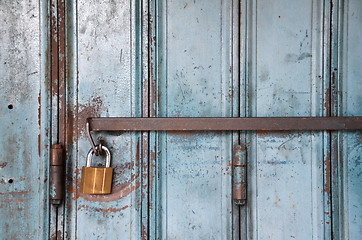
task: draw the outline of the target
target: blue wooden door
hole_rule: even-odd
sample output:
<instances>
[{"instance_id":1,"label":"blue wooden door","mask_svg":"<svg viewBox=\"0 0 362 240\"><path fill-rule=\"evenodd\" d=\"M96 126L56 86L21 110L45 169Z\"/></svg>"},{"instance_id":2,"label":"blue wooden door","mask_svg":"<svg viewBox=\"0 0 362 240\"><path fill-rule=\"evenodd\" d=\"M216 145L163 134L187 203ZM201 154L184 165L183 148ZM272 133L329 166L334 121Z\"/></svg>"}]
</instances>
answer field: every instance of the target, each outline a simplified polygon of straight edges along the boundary
<instances>
[{"instance_id":1,"label":"blue wooden door","mask_svg":"<svg viewBox=\"0 0 362 240\"><path fill-rule=\"evenodd\" d=\"M5 239L301 239L358 239L362 235L361 168L361 132L264 132L111 132L92 133L94 139L101 140L111 150L114 172L112 195L82 195L79 190L81 170L90 147L86 134L85 123L87 117L241 117L312 116L362 116L362 73L360 69L362 47L362 3L358 0L334 1L249 1L218 0L200 1L173 0L167 1L113 1L79 0L73 1L32 1L26 3L0 2L1 19L5 24L1 26L0 75L2 104L0 110L2 141L0 149L4 153L0 163L0 211L2 216L12 216L1 219L0 234ZM49 145L60 142L66 147L66 196L61 205L50 205L48 199L48 177ZM232 195L233 149L238 143L247 147L247 204L241 207L234 204ZM96 157L93 164L101 164L104 158ZM56 82L65 88L53 91Z\"/></svg>"}]
</instances>

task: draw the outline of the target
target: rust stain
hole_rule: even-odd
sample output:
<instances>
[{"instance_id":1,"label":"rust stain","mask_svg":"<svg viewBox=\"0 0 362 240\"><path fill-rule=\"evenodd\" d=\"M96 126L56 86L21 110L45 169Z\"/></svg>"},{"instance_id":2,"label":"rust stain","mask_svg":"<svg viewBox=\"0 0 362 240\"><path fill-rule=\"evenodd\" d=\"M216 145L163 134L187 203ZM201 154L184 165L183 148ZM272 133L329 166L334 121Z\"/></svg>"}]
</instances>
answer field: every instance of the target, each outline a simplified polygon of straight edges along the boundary
<instances>
[{"instance_id":1,"label":"rust stain","mask_svg":"<svg viewBox=\"0 0 362 240\"><path fill-rule=\"evenodd\" d=\"M324 190L330 197L331 191L331 154L332 153L328 152L326 157L325 158L324 163L325 169L325 183Z\"/></svg>"},{"instance_id":2,"label":"rust stain","mask_svg":"<svg viewBox=\"0 0 362 240\"><path fill-rule=\"evenodd\" d=\"M73 185L67 185L66 188L68 194L70 195L74 194L73 195L72 199L75 200L80 196L77 196L77 187L74 183Z\"/></svg>"},{"instance_id":3,"label":"rust stain","mask_svg":"<svg viewBox=\"0 0 362 240\"><path fill-rule=\"evenodd\" d=\"M20 203L24 202L24 199L4 199L4 202L9 203L13 202Z\"/></svg>"},{"instance_id":4,"label":"rust stain","mask_svg":"<svg viewBox=\"0 0 362 240\"><path fill-rule=\"evenodd\" d=\"M90 207L87 205L80 205L82 206L78 207L78 210L82 209L82 208L86 210L87 211L97 212L108 213L115 213L126 209L131 206L127 205L121 208L114 208L112 207L104 209L102 208L98 208Z\"/></svg>"},{"instance_id":5,"label":"rust stain","mask_svg":"<svg viewBox=\"0 0 362 240\"><path fill-rule=\"evenodd\" d=\"M187 2L184 6L184 10L188 5L188 4Z\"/></svg>"},{"instance_id":6,"label":"rust stain","mask_svg":"<svg viewBox=\"0 0 362 240\"><path fill-rule=\"evenodd\" d=\"M168 131L168 135L173 136L180 136L186 138L197 138L196 134L207 134L207 131Z\"/></svg>"},{"instance_id":7,"label":"rust stain","mask_svg":"<svg viewBox=\"0 0 362 240\"><path fill-rule=\"evenodd\" d=\"M39 133L38 138L38 154L40 158L41 155L41 136Z\"/></svg>"},{"instance_id":8,"label":"rust stain","mask_svg":"<svg viewBox=\"0 0 362 240\"><path fill-rule=\"evenodd\" d=\"M83 194L79 192L79 196L85 199L86 200L94 202L98 201L101 202L108 202L118 200L128 195L134 191L134 190L138 189L140 184L139 185L139 180L138 182L135 186L130 183L132 182L126 182L112 188L112 192L111 194L103 195L95 195Z\"/></svg>"},{"instance_id":9,"label":"rust stain","mask_svg":"<svg viewBox=\"0 0 362 240\"><path fill-rule=\"evenodd\" d=\"M257 132L258 136L262 137L265 136L269 135L269 131L262 130L258 130Z\"/></svg>"},{"instance_id":10,"label":"rust stain","mask_svg":"<svg viewBox=\"0 0 362 240\"><path fill-rule=\"evenodd\" d=\"M105 110L103 105L103 101L100 96L93 98L87 103L85 104L79 104L79 108L78 106L79 111L77 115L79 124L78 127L79 133L81 134L85 132L85 127L86 119L90 117L100 117L100 112L103 110Z\"/></svg>"},{"instance_id":11,"label":"rust stain","mask_svg":"<svg viewBox=\"0 0 362 240\"><path fill-rule=\"evenodd\" d=\"M38 105L39 103L38 112L38 126L40 131L41 127L41 93L39 93L38 98ZM41 136L39 133L38 138L38 154L40 158L41 155Z\"/></svg>"},{"instance_id":12,"label":"rust stain","mask_svg":"<svg viewBox=\"0 0 362 240\"><path fill-rule=\"evenodd\" d=\"M62 240L63 239L62 235L62 231L60 230L58 230L57 233L57 240Z\"/></svg>"},{"instance_id":13,"label":"rust stain","mask_svg":"<svg viewBox=\"0 0 362 240\"><path fill-rule=\"evenodd\" d=\"M113 213L127 209L130 206L126 205L125 207L119 208L112 208L112 207L105 209L99 208L95 208L96 213L97 212L101 212L106 213L111 212Z\"/></svg>"},{"instance_id":14,"label":"rust stain","mask_svg":"<svg viewBox=\"0 0 362 240\"><path fill-rule=\"evenodd\" d=\"M41 94L39 91L38 100L38 105L39 103L38 112L38 126L40 130L41 128Z\"/></svg>"},{"instance_id":15,"label":"rust stain","mask_svg":"<svg viewBox=\"0 0 362 240\"><path fill-rule=\"evenodd\" d=\"M61 143L65 143L66 135L66 129L65 131L66 123L66 98L65 100L66 92L65 69L65 5L64 0L58 2L58 12L57 10L58 17L58 39L59 43L58 54L58 90L59 112L59 140Z\"/></svg>"},{"instance_id":16,"label":"rust stain","mask_svg":"<svg viewBox=\"0 0 362 240\"><path fill-rule=\"evenodd\" d=\"M142 240L144 240L148 239L148 235L146 226L143 224L142 225Z\"/></svg>"},{"instance_id":17,"label":"rust stain","mask_svg":"<svg viewBox=\"0 0 362 240\"><path fill-rule=\"evenodd\" d=\"M151 87L150 94L150 110L149 108L150 113L150 117L154 117L156 114L156 80L153 79L153 77L154 77L152 72L153 66L153 62L151 61L151 79L150 83L151 83L150 89Z\"/></svg>"},{"instance_id":18,"label":"rust stain","mask_svg":"<svg viewBox=\"0 0 362 240\"><path fill-rule=\"evenodd\" d=\"M138 137L138 139L136 149L136 165L139 166L140 160L140 137Z\"/></svg>"},{"instance_id":19,"label":"rust stain","mask_svg":"<svg viewBox=\"0 0 362 240\"><path fill-rule=\"evenodd\" d=\"M142 189L143 187L144 191L142 191L142 199L146 199L147 196L146 193L148 186L148 159L147 159L149 154L148 153L148 146L149 148L148 139L148 134L144 133L143 136L142 145L143 143L143 158L145 158L143 162L142 171L142 180L143 184Z\"/></svg>"},{"instance_id":20,"label":"rust stain","mask_svg":"<svg viewBox=\"0 0 362 240\"><path fill-rule=\"evenodd\" d=\"M2 162L4 163L0 164L0 168L5 168L7 166L8 162Z\"/></svg>"}]
</instances>

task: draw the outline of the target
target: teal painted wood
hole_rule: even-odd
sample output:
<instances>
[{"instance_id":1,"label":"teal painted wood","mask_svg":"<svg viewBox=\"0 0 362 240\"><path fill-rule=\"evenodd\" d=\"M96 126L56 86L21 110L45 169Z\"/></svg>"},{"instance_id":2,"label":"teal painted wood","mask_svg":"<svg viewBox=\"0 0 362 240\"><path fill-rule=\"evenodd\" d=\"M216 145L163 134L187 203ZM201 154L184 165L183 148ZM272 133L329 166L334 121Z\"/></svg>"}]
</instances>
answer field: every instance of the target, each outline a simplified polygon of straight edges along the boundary
<instances>
[{"instance_id":1,"label":"teal painted wood","mask_svg":"<svg viewBox=\"0 0 362 240\"><path fill-rule=\"evenodd\" d=\"M141 235L141 204L142 200L141 189L141 135L137 133L121 133L111 134L107 133L93 134L94 139L103 138L105 146L109 147L112 154L112 167L114 168L113 191L111 195L103 196L87 196L79 193L80 171L85 164L85 158L90 146L85 134L85 121L87 117L96 116L104 117L117 116L140 117L142 112L141 99L142 90L141 85L142 81L140 71L142 60L140 54L141 28L139 27L140 3L136 1L109 2L105 1L78 1L76 6L68 5L72 9L73 23L78 25L73 30L76 37L73 41L74 53L76 54L73 59L78 73L73 73L72 77L69 92L74 94L70 100L71 104L75 106L74 119L75 128L72 137L71 147L74 149L70 158L67 183L67 197L65 217L65 230L64 237L71 239L139 239ZM93 165L101 164L101 159L95 157Z\"/></svg>"},{"instance_id":2,"label":"teal painted wood","mask_svg":"<svg viewBox=\"0 0 362 240\"><path fill-rule=\"evenodd\" d=\"M49 72L47 68L48 51L47 38L47 1L29 1L25 2L7 1L0 1L0 41L2 45L0 51L0 97L2 101L0 108L1 157L0 162L0 235L2 239L47 239L49 230L48 217L48 190L47 183L49 141L48 137L49 125L49 91L46 77Z\"/></svg>"},{"instance_id":3,"label":"teal painted wood","mask_svg":"<svg viewBox=\"0 0 362 240\"><path fill-rule=\"evenodd\" d=\"M233 103L232 54L232 1L156 1L156 37L157 41L155 66L157 73L156 92L156 117L186 117L190 116L227 117L233 116ZM155 134L155 139L150 148L156 147L154 183L155 189L150 198L152 206L150 225L150 239L233 239L233 218L232 193L231 189L232 133L168 133Z\"/></svg>"},{"instance_id":4,"label":"teal painted wood","mask_svg":"<svg viewBox=\"0 0 362 240\"><path fill-rule=\"evenodd\" d=\"M337 67L338 85L338 91L342 93L339 104L339 114L345 116L362 116L362 72L361 67L362 61L360 54L362 51L362 31L361 27L362 19L362 2L357 0L343 1L341 7L344 10L340 12L341 19L339 25L341 34L341 40L339 52L339 66ZM339 179L334 181L339 181L339 203L339 212L335 214L339 216L339 225L335 227L340 229L339 234L341 239L359 239L362 235L362 190L361 186L362 178L362 132L351 132L349 133L340 133L338 137L340 150L338 166L335 168L338 173Z\"/></svg>"},{"instance_id":5,"label":"teal painted wood","mask_svg":"<svg viewBox=\"0 0 362 240\"><path fill-rule=\"evenodd\" d=\"M326 102L325 95L323 69L328 58L324 59L323 54L325 50L323 43L324 38L323 25L324 7L321 1L248 1L242 10L247 17L246 36L247 40L245 56L246 60L246 74L244 80L246 84L246 116L260 117L271 116L325 116L324 104ZM323 143L324 135L320 132L283 132L277 133L260 132L248 134L246 140L248 147L248 181L247 232L242 233L244 239L330 239L330 231L325 231L329 223L325 213L330 206L326 205L328 196L323 193L326 186L324 179L324 172L329 169L323 165L325 152Z\"/></svg>"}]
</instances>

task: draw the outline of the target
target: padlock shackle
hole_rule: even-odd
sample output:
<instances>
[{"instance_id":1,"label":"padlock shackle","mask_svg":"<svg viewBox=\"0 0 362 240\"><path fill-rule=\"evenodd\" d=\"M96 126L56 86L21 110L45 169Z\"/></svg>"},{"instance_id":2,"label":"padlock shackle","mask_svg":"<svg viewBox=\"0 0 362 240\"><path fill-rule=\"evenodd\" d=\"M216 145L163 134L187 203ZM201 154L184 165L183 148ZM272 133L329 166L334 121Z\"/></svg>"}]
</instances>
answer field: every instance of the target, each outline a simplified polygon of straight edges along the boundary
<instances>
[{"instance_id":1,"label":"padlock shackle","mask_svg":"<svg viewBox=\"0 0 362 240\"><path fill-rule=\"evenodd\" d=\"M102 146L102 151L103 149L106 154L106 163L105 167L108 168L110 167L111 161L111 156L110 152L108 148L104 146ZM95 152L94 151L92 147L87 154L86 167L91 167L92 157ZM97 148L99 147L96 147L96 150L98 150Z\"/></svg>"}]
</instances>

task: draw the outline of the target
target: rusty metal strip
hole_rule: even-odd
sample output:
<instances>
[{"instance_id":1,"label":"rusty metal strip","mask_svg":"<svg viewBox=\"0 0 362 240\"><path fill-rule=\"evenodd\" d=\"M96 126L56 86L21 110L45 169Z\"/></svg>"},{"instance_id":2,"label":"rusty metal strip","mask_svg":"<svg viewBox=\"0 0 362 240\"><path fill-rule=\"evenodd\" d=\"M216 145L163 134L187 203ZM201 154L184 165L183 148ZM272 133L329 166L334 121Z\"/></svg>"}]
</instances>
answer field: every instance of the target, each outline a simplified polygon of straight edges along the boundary
<instances>
[{"instance_id":1,"label":"rusty metal strip","mask_svg":"<svg viewBox=\"0 0 362 240\"><path fill-rule=\"evenodd\" d=\"M50 239L62 239L64 230L64 205L61 204L65 194L64 190L65 166L65 155L64 150L67 150L66 137L66 66L66 46L65 41L66 33L65 20L65 0L53 0L49 2L50 12L50 35L51 57L51 77L52 115L52 126L51 131L52 141L55 145L51 148L50 169L50 202L55 206L51 206L50 215L51 215L50 220L51 229L50 234ZM55 143L61 143L61 145Z\"/></svg>"},{"instance_id":2,"label":"rusty metal strip","mask_svg":"<svg viewBox=\"0 0 362 240\"><path fill-rule=\"evenodd\" d=\"M256 118L89 118L88 121L89 122L91 131L219 131L257 130L274 131L305 130L362 130L362 117L258 117Z\"/></svg>"},{"instance_id":3,"label":"rusty metal strip","mask_svg":"<svg viewBox=\"0 0 362 240\"><path fill-rule=\"evenodd\" d=\"M59 128L59 142L64 144L66 149L66 128L65 130L66 122L66 66L65 68L66 63L65 42L65 0L58 0L58 12L57 10L58 18L58 68L59 66L58 73L58 102L59 120L58 124Z\"/></svg>"}]
</instances>

